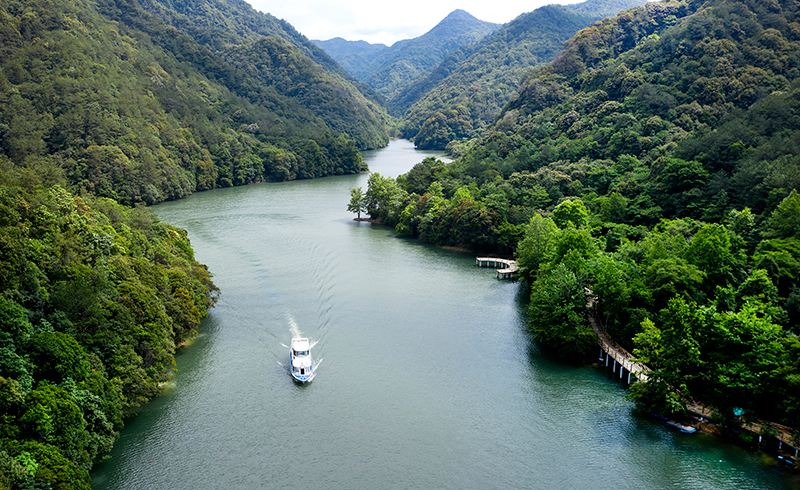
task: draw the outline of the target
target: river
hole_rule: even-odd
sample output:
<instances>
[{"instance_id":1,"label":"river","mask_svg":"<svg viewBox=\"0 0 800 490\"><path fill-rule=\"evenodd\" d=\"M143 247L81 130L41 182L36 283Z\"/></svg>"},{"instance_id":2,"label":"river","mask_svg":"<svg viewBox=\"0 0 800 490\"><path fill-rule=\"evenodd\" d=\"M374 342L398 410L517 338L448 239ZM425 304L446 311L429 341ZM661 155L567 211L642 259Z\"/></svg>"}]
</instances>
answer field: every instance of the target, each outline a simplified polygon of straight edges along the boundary
<instances>
[{"instance_id":1,"label":"river","mask_svg":"<svg viewBox=\"0 0 800 490\"><path fill-rule=\"evenodd\" d=\"M94 489L238 489L283 488L345 489L410 488L482 489L495 488L564 489L798 489L796 481L775 468L769 457L728 444L707 434L687 435L669 430L657 420L639 415L624 397L627 390L601 368L563 364L542 353L526 332L524 299L517 282L497 281L492 270L475 266L474 256L395 237L389 228L354 221L346 209L351 187L366 186L366 174L214 190L151 208L162 220L188 230L198 260L208 265L223 295L202 325L196 342L177 353L177 375L161 396L145 406L124 428L109 460L92 472ZM312 384L296 385L286 371L289 339L298 332L318 342L311 352L322 361ZM402 173L431 153L415 151L408 141L393 141L386 149L364 153L371 169L389 177Z\"/></svg>"}]
</instances>

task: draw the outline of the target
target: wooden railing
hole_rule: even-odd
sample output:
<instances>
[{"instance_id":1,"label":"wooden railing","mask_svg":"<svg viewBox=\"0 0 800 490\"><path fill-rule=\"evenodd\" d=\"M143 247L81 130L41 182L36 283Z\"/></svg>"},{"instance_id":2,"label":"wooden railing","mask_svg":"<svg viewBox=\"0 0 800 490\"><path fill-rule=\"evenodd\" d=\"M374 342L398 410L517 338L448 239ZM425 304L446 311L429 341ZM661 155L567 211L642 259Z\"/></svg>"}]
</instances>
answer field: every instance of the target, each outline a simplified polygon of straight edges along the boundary
<instances>
[{"instance_id":1,"label":"wooden railing","mask_svg":"<svg viewBox=\"0 0 800 490\"><path fill-rule=\"evenodd\" d=\"M515 260L497 258L487 257L476 257L476 264L480 267L486 266L498 269L496 274L497 279L508 279L512 278L514 273L518 272L519 268Z\"/></svg>"},{"instance_id":2,"label":"wooden railing","mask_svg":"<svg viewBox=\"0 0 800 490\"><path fill-rule=\"evenodd\" d=\"M587 289L585 291L587 301L586 306L587 314L590 324L598 339L599 346L620 365L642 381L646 381L651 370L645 365L635 360L634 356L612 339L602 327L595 314L594 306L596 299L591 290Z\"/></svg>"},{"instance_id":3,"label":"wooden railing","mask_svg":"<svg viewBox=\"0 0 800 490\"><path fill-rule=\"evenodd\" d=\"M595 308L596 298L591 290L585 288L587 317L593 330L597 336L599 346L609 356L635 376L639 381L647 381L651 369L642 363L636 361L634 356L612 339L601 325L596 315ZM745 429L759 435L759 443L762 432L773 432L780 443L788 446L794 450L796 459L798 455L798 449L796 445L797 431L792 428L778 424L766 422L761 420L754 420L741 426ZM715 418L714 412L710 409L694 402L687 402L687 410L710 420Z\"/></svg>"}]
</instances>

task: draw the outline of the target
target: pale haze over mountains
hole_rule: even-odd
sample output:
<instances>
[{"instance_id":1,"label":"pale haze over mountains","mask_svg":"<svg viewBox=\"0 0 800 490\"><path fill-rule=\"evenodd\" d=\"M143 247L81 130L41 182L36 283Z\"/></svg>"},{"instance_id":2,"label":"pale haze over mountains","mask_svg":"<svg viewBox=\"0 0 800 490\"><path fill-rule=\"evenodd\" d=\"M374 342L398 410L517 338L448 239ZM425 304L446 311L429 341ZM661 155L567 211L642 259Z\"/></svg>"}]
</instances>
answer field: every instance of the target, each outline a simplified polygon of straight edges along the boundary
<instances>
[{"instance_id":1,"label":"pale haze over mountains","mask_svg":"<svg viewBox=\"0 0 800 490\"><path fill-rule=\"evenodd\" d=\"M562 0L556 2L547 0L488 2L477 0L450 0L434 2L411 0L400 3L370 2L359 0L345 0L341 1L319 0L288 2L273 0L248 0L256 10L268 13L287 21L308 38L325 40L337 37L352 41L363 40L373 44L391 45L400 40L418 37L432 28L454 10L463 9L482 21L501 24L509 22L522 13L529 12L541 6L556 3L565 5L577 2Z\"/></svg>"},{"instance_id":2,"label":"pale haze over mountains","mask_svg":"<svg viewBox=\"0 0 800 490\"><path fill-rule=\"evenodd\" d=\"M462 9L455 10L422 36L397 42L391 46L360 41L348 41L340 37L324 41L313 41L355 78L365 83L386 98L389 113L404 119L399 128L400 135L414 141L419 149L445 148L452 141L476 136L489 125L516 90L529 68L553 59L561 49L562 45L578 31L594 22L645 2L641 0L589 0L581 3L568 5L551 4L522 14L505 24L486 23Z\"/></svg>"}]
</instances>

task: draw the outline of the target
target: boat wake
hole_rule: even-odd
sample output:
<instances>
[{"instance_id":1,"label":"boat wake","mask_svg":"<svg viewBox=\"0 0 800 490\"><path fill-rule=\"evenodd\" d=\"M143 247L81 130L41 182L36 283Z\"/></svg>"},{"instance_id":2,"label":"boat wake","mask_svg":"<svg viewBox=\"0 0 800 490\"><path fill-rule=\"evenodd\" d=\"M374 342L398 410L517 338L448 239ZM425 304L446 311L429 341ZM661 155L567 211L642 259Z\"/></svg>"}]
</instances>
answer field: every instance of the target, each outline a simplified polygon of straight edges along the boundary
<instances>
[{"instance_id":1,"label":"boat wake","mask_svg":"<svg viewBox=\"0 0 800 490\"><path fill-rule=\"evenodd\" d=\"M291 314L287 314L287 317L290 328L291 333L293 338L296 337L302 337L303 335L298 326L294 318Z\"/></svg>"}]
</instances>

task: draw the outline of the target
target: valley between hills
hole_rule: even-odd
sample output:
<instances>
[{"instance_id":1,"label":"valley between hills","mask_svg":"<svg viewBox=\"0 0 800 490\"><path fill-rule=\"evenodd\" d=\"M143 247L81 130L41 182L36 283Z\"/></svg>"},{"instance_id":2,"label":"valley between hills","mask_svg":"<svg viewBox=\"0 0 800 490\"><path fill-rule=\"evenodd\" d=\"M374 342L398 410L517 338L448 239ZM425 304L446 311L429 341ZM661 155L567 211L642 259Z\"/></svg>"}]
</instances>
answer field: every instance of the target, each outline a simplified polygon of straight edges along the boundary
<instances>
[{"instance_id":1,"label":"valley between hills","mask_svg":"<svg viewBox=\"0 0 800 490\"><path fill-rule=\"evenodd\" d=\"M109 455L125 423L172 378L177 347L192 339L220 294L210 270L197 260L186 231L159 220L147 207L214 189L367 173L362 151L385 148L392 138L408 139L419 149L447 152L452 163L429 156L397 178L371 173L365 188L353 188L351 208L399 235L431 244L517 259L528 304L527 328L537 344L565 362L580 364L595 356L596 338L585 317L586 288L597 294L596 312L609 335L652 369L649 382L634 384L628 397L644 410L680 419L692 400L711 408L715 421L746 445L800 425L800 10L790 0L589 0L580 4L543 6L500 26L456 9L424 35L388 46L341 39L310 40L287 22L255 10L242 0L6 0L0 7L0 440L0 488L90 488L90 470ZM758 435L739 429L755 419L772 421Z\"/></svg>"}]
</instances>

